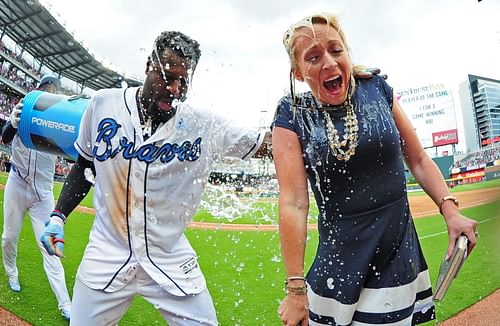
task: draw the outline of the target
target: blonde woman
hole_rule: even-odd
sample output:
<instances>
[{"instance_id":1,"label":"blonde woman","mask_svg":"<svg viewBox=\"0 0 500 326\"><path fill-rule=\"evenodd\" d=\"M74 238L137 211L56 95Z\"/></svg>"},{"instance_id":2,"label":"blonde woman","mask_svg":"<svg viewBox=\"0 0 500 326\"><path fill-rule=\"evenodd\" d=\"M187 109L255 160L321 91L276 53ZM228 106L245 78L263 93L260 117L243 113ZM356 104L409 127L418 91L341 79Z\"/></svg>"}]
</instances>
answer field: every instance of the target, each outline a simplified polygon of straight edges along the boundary
<instances>
[{"instance_id":1,"label":"blonde woman","mask_svg":"<svg viewBox=\"0 0 500 326\"><path fill-rule=\"evenodd\" d=\"M346 39L335 16L326 14L318 14L306 18L291 26L284 36L284 44L291 61L291 95L283 98L279 102L273 127L273 153L280 188L279 207L280 234L287 279L286 284L287 294L278 311L284 325L414 325L434 319L434 308L428 269L421 250L409 208L405 184L404 161L427 193L437 204L445 219L448 229L450 253L458 236L464 233L470 240L469 251L475 246L477 222L462 216L439 171L422 147L412 126L393 94L392 88L379 75L369 79L355 79ZM309 205L308 180L320 212L318 219L319 244L315 258L308 274L304 277L304 254L306 239L306 224ZM295 81L306 82L311 91L301 94L295 94Z\"/></svg>"}]
</instances>

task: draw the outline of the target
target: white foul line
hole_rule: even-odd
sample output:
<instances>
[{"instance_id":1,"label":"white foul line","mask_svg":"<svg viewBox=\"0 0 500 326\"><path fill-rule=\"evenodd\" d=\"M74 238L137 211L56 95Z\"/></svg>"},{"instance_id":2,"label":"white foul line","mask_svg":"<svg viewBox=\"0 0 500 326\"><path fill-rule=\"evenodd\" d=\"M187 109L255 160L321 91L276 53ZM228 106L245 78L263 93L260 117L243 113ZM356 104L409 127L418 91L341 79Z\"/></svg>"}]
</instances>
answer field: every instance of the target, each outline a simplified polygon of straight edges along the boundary
<instances>
[{"instance_id":1,"label":"white foul line","mask_svg":"<svg viewBox=\"0 0 500 326\"><path fill-rule=\"evenodd\" d=\"M426 235L419 237L420 240L437 236L448 233L447 231L444 231L436 233ZM495 219L497 217L495 217L484 220L480 221L479 220L478 224L482 224L483 223L488 222Z\"/></svg>"}]
</instances>

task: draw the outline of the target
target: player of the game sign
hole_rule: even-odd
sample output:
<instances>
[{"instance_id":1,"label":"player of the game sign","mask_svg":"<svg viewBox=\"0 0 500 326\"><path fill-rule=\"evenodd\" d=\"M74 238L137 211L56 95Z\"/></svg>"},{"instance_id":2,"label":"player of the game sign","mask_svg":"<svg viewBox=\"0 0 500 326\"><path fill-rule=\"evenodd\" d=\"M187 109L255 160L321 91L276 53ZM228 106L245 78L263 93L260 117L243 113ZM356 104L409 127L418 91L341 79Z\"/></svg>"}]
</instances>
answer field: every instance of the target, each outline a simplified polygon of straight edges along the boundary
<instances>
[{"instance_id":1,"label":"player of the game sign","mask_svg":"<svg viewBox=\"0 0 500 326\"><path fill-rule=\"evenodd\" d=\"M451 89L442 84L429 84L419 87L403 89L396 92L399 102L406 114L410 119L416 131L423 146L427 148L430 147L458 143L458 137L456 137L456 120L455 112ZM450 131L455 131L454 133L450 133ZM451 134L455 135L451 138Z\"/></svg>"}]
</instances>

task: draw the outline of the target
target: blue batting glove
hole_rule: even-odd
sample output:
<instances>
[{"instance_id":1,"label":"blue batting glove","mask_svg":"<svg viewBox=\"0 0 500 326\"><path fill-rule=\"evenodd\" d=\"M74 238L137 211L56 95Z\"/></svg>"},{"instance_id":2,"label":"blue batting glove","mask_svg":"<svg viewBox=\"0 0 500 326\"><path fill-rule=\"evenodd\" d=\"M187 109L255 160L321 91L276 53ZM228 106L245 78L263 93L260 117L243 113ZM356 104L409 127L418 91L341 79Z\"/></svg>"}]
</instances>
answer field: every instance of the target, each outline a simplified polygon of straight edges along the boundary
<instances>
[{"instance_id":1,"label":"blue batting glove","mask_svg":"<svg viewBox=\"0 0 500 326\"><path fill-rule=\"evenodd\" d=\"M46 250L50 255L55 255L59 257L64 257L63 251L64 249L64 230L65 216L58 212L56 213L52 212L51 215L50 220L46 223L45 228L40 238L42 244Z\"/></svg>"}]
</instances>

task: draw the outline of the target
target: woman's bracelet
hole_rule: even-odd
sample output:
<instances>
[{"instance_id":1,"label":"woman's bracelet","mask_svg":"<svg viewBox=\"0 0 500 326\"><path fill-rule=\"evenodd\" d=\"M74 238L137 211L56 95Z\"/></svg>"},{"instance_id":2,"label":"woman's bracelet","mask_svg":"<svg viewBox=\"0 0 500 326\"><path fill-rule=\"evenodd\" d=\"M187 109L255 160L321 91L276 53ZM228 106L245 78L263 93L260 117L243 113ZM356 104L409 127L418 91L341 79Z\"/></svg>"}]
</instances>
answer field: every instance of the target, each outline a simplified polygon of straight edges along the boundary
<instances>
[{"instance_id":1,"label":"woman's bracelet","mask_svg":"<svg viewBox=\"0 0 500 326\"><path fill-rule=\"evenodd\" d=\"M301 276L291 276L286 278L285 282L285 286L286 292L287 294L291 293L295 295L303 295L307 293L307 285L305 282L305 277ZM291 281L296 281L294 280L299 280L304 282L305 283L299 286L293 286L289 285L290 280Z\"/></svg>"},{"instance_id":2,"label":"woman's bracelet","mask_svg":"<svg viewBox=\"0 0 500 326\"><path fill-rule=\"evenodd\" d=\"M290 281L296 280L300 280L305 281L305 277L301 276L289 276L291 277L287 277L285 282L286 284Z\"/></svg>"},{"instance_id":3,"label":"woman's bracelet","mask_svg":"<svg viewBox=\"0 0 500 326\"><path fill-rule=\"evenodd\" d=\"M305 295L307 292L307 285L305 282L303 285L299 286L292 286L286 285L286 294L293 293L291 294L298 295Z\"/></svg>"}]
</instances>

